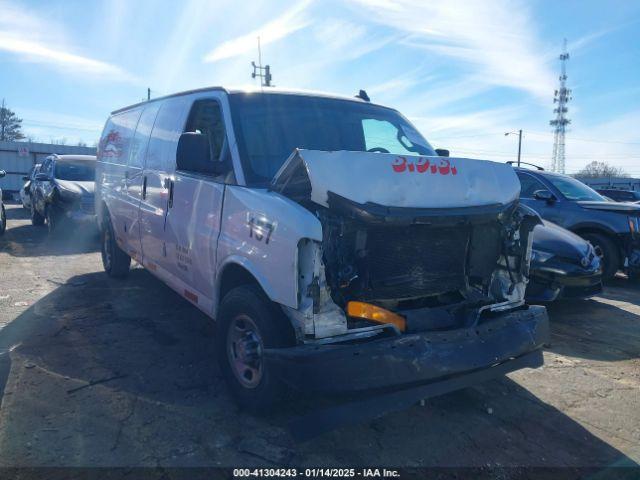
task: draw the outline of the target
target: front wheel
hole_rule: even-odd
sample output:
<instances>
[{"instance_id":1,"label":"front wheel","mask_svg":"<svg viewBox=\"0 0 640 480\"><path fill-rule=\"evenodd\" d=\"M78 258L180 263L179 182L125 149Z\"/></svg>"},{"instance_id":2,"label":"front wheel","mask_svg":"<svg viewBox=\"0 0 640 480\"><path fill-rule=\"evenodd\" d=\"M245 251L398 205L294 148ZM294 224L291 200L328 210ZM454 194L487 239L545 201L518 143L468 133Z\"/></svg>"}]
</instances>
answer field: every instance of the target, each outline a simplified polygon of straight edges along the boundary
<instances>
[{"instance_id":1,"label":"front wheel","mask_svg":"<svg viewBox=\"0 0 640 480\"><path fill-rule=\"evenodd\" d=\"M118 246L116 242L115 237L111 223L108 218L101 230L101 254L103 266L106 273L110 276L116 278L123 278L127 276L130 269L131 257Z\"/></svg>"},{"instance_id":2,"label":"front wheel","mask_svg":"<svg viewBox=\"0 0 640 480\"><path fill-rule=\"evenodd\" d=\"M602 267L602 276L604 281L612 280L621 266L620 253L615 243L605 235L593 233L583 234L583 238L591 243L598 253L600 255Z\"/></svg>"},{"instance_id":3,"label":"front wheel","mask_svg":"<svg viewBox=\"0 0 640 480\"><path fill-rule=\"evenodd\" d=\"M295 345L295 337L292 329L282 314L257 286L245 285L233 289L225 295L221 302L218 315L216 333L216 349L222 372L234 398L242 408L256 414L268 413L281 400L286 390L285 386L269 368L264 359L263 353L265 348L287 347Z\"/></svg>"},{"instance_id":4,"label":"front wheel","mask_svg":"<svg viewBox=\"0 0 640 480\"><path fill-rule=\"evenodd\" d=\"M40 226L44 225L45 220L44 216L40 214L37 210L35 206L35 201L36 200L32 199L31 208L31 219L32 225L36 226Z\"/></svg>"},{"instance_id":5,"label":"front wheel","mask_svg":"<svg viewBox=\"0 0 640 480\"><path fill-rule=\"evenodd\" d=\"M46 210L45 217L46 215L46 223L48 228L48 232L50 235L54 235L60 230L62 222L61 214L57 212L53 206L49 205Z\"/></svg>"}]
</instances>

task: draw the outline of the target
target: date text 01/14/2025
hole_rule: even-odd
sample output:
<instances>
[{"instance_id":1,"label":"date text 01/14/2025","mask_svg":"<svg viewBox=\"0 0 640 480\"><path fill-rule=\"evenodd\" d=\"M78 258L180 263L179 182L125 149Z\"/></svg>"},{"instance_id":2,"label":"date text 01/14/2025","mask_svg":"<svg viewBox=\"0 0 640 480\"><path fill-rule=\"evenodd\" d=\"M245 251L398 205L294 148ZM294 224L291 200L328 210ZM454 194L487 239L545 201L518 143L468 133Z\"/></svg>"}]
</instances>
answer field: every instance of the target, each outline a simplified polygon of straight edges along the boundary
<instances>
[{"instance_id":1,"label":"date text 01/14/2025","mask_svg":"<svg viewBox=\"0 0 640 480\"><path fill-rule=\"evenodd\" d=\"M400 478L399 472L393 469L377 468L362 468L358 469L352 468L307 468L303 470L299 470L294 468L268 468L248 469L234 469L233 474L234 478L241 478L262 477L266 478L273 477L296 478L355 478L359 477L364 478Z\"/></svg>"}]
</instances>

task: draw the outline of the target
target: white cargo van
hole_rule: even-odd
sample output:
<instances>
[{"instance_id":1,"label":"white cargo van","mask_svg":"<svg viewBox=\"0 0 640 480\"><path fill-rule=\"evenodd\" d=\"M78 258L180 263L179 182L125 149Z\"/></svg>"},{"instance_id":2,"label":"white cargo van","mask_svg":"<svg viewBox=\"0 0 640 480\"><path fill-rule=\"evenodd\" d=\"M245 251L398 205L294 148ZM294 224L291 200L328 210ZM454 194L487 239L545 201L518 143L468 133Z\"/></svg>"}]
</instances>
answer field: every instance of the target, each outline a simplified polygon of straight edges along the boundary
<instances>
[{"instance_id":1,"label":"white cargo van","mask_svg":"<svg viewBox=\"0 0 640 480\"><path fill-rule=\"evenodd\" d=\"M109 117L100 140L96 178L96 206L102 233L102 257L106 273L117 278L127 274L132 258L217 322L217 351L226 378L240 405L257 412L275 404L285 384L313 392L403 390L423 399L519 369L542 365L541 348L549 333L545 308L524 305L533 227L540 221L534 212L518 203L520 183L509 164L447 157L448 151L436 152L407 119L393 109L370 103L366 94L353 98L274 90L248 91L209 88L173 95L117 110Z\"/></svg>"}]
</instances>

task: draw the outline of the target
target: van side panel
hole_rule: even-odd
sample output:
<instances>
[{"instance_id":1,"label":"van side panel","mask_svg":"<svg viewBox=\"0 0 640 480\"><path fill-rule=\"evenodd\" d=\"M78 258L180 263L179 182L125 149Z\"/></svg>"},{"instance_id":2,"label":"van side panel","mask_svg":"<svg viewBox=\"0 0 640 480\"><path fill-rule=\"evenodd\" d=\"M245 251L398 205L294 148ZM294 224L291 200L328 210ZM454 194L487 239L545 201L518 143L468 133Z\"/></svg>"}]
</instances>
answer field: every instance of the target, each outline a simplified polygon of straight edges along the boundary
<instances>
[{"instance_id":1,"label":"van side panel","mask_svg":"<svg viewBox=\"0 0 640 480\"><path fill-rule=\"evenodd\" d=\"M129 235L135 232L130 232L126 220L130 207L127 198L127 164L132 140L141 111L139 107L135 110L126 111L112 116L108 121L103 132L98 149L96 180L99 186L97 190L97 199L98 203L103 201L107 206L118 244L122 248L129 252Z\"/></svg>"},{"instance_id":2,"label":"van side panel","mask_svg":"<svg viewBox=\"0 0 640 480\"><path fill-rule=\"evenodd\" d=\"M298 284L297 260L299 240L306 238L320 242L322 238L322 228L319 220L310 212L298 204L274 192L237 186L226 186L221 232L218 244L218 273L230 262L241 264L254 275L269 298L278 303L294 308L298 306L297 290Z\"/></svg>"},{"instance_id":3,"label":"van side panel","mask_svg":"<svg viewBox=\"0 0 640 480\"><path fill-rule=\"evenodd\" d=\"M145 182L143 172L149 139L161 103L157 102L151 102L144 108L138 122L131 144L126 173L127 181L126 201L128 205L126 212L127 236L129 240L130 254L139 261L142 259L140 237L139 209L145 187Z\"/></svg>"},{"instance_id":4,"label":"van side panel","mask_svg":"<svg viewBox=\"0 0 640 480\"><path fill-rule=\"evenodd\" d=\"M177 144L185 122L189 103L185 97L169 98L163 101L154 124L148 146L144 170L144 175L147 181L146 198L141 200L139 214L141 243L144 265L153 271L154 265L161 268L160 272L169 270L169 261L166 254L165 229L169 198L169 186L175 172L175 167Z\"/></svg>"}]
</instances>

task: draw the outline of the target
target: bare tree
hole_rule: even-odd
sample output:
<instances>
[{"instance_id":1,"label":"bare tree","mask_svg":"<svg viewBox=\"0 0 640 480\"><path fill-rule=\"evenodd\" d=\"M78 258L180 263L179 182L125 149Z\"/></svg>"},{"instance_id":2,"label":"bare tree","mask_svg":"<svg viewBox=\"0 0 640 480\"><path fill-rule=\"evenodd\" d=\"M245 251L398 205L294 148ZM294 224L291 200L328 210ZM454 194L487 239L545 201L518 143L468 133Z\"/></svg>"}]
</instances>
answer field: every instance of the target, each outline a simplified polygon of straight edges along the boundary
<instances>
[{"instance_id":1,"label":"bare tree","mask_svg":"<svg viewBox=\"0 0 640 480\"><path fill-rule=\"evenodd\" d=\"M622 168L613 166L603 161L593 161L588 164L576 174L576 176L583 177L627 177L628 175Z\"/></svg>"},{"instance_id":2,"label":"bare tree","mask_svg":"<svg viewBox=\"0 0 640 480\"><path fill-rule=\"evenodd\" d=\"M22 119L16 116L16 113L5 107L5 101L3 98L0 110L0 141L17 141L23 139L24 136L21 130Z\"/></svg>"}]
</instances>

